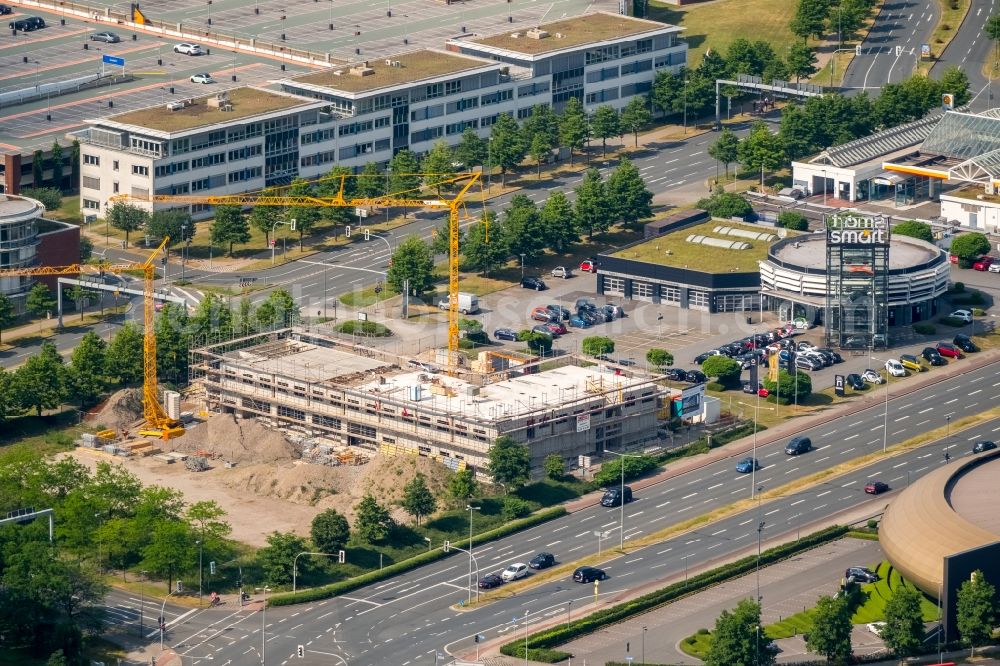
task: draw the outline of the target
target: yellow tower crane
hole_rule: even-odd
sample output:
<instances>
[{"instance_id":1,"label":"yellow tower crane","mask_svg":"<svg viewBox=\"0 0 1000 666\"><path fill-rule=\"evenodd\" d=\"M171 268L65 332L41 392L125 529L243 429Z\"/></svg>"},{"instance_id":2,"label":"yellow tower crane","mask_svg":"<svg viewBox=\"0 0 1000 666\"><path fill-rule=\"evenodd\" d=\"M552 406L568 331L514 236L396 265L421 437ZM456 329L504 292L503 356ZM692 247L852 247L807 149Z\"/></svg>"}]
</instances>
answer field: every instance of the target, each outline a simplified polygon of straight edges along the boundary
<instances>
[{"instance_id":1,"label":"yellow tower crane","mask_svg":"<svg viewBox=\"0 0 1000 666\"><path fill-rule=\"evenodd\" d=\"M456 174L402 174L408 176L438 179L427 185L427 189L455 188L456 192L450 199L436 195L421 196L421 188L390 193L375 197L346 197L348 179L359 179L359 174L330 176L310 181L310 185L329 181L338 182L337 192L326 196L281 194L287 187L229 195L152 195L144 198L122 195L112 196L111 201L181 204L230 205L245 208L258 206L299 207L337 207L362 208L390 206L420 208L445 209L449 210L449 254L448 365L452 370L456 367L459 335L458 322L459 213L464 198L472 187L481 181L481 174L477 172Z\"/></svg>"},{"instance_id":2,"label":"yellow tower crane","mask_svg":"<svg viewBox=\"0 0 1000 666\"><path fill-rule=\"evenodd\" d=\"M23 276L33 277L108 273L119 274L136 271L142 271L144 284L143 295L144 330L143 355L143 413L145 425L138 434L166 439L183 435L184 429L176 421L168 417L159 401L157 379L156 343L154 327L155 304L154 299L155 259L168 243L170 238L164 238L158 247L142 262L111 263L103 262L92 264L79 263L61 267L43 266L23 268L0 269L0 278Z\"/></svg>"}]
</instances>

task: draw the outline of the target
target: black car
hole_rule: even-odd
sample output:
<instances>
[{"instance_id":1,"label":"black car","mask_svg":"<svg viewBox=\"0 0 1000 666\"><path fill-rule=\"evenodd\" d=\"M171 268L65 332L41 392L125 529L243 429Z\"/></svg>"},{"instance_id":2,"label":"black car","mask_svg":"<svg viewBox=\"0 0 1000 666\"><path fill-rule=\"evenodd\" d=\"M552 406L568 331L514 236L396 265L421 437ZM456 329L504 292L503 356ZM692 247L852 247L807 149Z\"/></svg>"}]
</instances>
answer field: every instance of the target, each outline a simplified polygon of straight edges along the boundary
<instances>
[{"instance_id":1,"label":"black car","mask_svg":"<svg viewBox=\"0 0 1000 666\"><path fill-rule=\"evenodd\" d=\"M490 589L498 587L502 585L503 581L501 577L495 573L491 573L482 577L479 582L479 587L483 589Z\"/></svg>"},{"instance_id":2,"label":"black car","mask_svg":"<svg viewBox=\"0 0 1000 666\"><path fill-rule=\"evenodd\" d=\"M972 449L973 453L979 453L995 449L997 448L997 444L992 441L986 440L981 441L977 441Z\"/></svg>"},{"instance_id":3,"label":"black car","mask_svg":"<svg viewBox=\"0 0 1000 666\"><path fill-rule=\"evenodd\" d=\"M0 15L5 15L13 13L13 9L9 6L4 4L0 4Z\"/></svg>"},{"instance_id":4,"label":"black car","mask_svg":"<svg viewBox=\"0 0 1000 666\"><path fill-rule=\"evenodd\" d=\"M845 578L852 579L859 582L870 583L878 581L878 577L876 573L865 567L850 567L845 572Z\"/></svg>"},{"instance_id":5,"label":"black car","mask_svg":"<svg viewBox=\"0 0 1000 666\"><path fill-rule=\"evenodd\" d=\"M734 357L742 355L743 351L743 348L741 344L732 343L723 345L718 348L723 354L730 357Z\"/></svg>"},{"instance_id":6,"label":"black car","mask_svg":"<svg viewBox=\"0 0 1000 666\"><path fill-rule=\"evenodd\" d=\"M533 289L537 291L545 290L547 288L544 282L541 278L533 277L523 277L520 283L522 288Z\"/></svg>"},{"instance_id":7,"label":"black car","mask_svg":"<svg viewBox=\"0 0 1000 666\"><path fill-rule=\"evenodd\" d=\"M829 348L819 348L814 351L828 357L832 360L832 363L839 363L843 362L843 358L840 354L833 350Z\"/></svg>"},{"instance_id":8,"label":"black car","mask_svg":"<svg viewBox=\"0 0 1000 666\"><path fill-rule=\"evenodd\" d=\"M707 376L703 372L696 370L690 370L692 371L687 371L685 381L692 384L703 383L707 382Z\"/></svg>"},{"instance_id":9,"label":"black car","mask_svg":"<svg viewBox=\"0 0 1000 666\"><path fill-rule=\"evenodd\" d=\"M809 451L812 447L810 438L802 436L799 436L792 438L786 446L784 451L786 455L798 455Z\"/></svg>"},{"instance_id":10,"label":"black car","mask_svg":"<svg viewBox=\"0 0 1000 666\"><path fill-rule=\"evenodd\" d=\"M584 566L578 568L574 571L573 578L574 581L580 583L587 583L595 581L604 581L607 577L606 573L601 569L594 567Z\"/></svg>"},{"instance_id":11,"label":"black car","mask_svg":"<svg viewBox=\"0 0 1000 666\"><path fill-rule=\"evenodd\" d=\"M495 339L500 340L517 341L517 331L510 328L499 328L494 331L493 335Z\"/></svg>"},{"instance_id":12,"label":"black car","mask_svg":"<svg viewBox=\"0 0 1000 666\"><path fill-rule=\"evenodd\" d=\"M546 306L546 309L556 315L557 319L560 319L564 321L568 321L571 315L570 311L566 308L558 305L550 305L552 304Z\"/></svg>"},{"instance_id":13,"label":"black car","mask_svg":"<svg viewBox=\"0 0 1000 666\"><path fill-rule=\"evenodd\" d=\"M742 383L742 390L744 393L753 395L757 393L764 388L763 382L758 382L756 389L749 380Z\"/></svg>"},{"instance_id":14,"label":"black car","mask_svg":"<svg viewBox=\"0 0 1000 666\"><path fill-rule=\"evenodd\" d=\"M624 504L633 501L633 495L631 487L626 485L622 488L618 487L613 487L606 490L601 500L600 504L605 507L614 507L622 504L622 491L624 491Z\"/></svg>"},{"instance_id":15,"label":"black car","mask_svg":"<svg viewBox=\"0 0 1000 666\"><path fill-rule=\"evenodd\" d=\"M939 366L947 364L945 360L935 348L931 347L925 347L921 353L921 355L931 366Z\"/></svg>"},{"instance_id":16,"label":"black car","mask_svg":"<svg viewBox=\"0 0 1000 666\"><path fill-rule=\"evenodd\" d=\"M623 359L618 359L617 364L628 367L637 365L636 364L635 360L631 358L627 358Z\"/></svg>"},{"instance_id":17,"label":"black car","mask_svg":"<svg viewBox=\"0 0 1000 666\"><path fill-rule=\"evenodd\" d=\"M669 381L675 381L682 382L686 380L687 375L687 371L679 368L667 368L664 372L665 378Z\"/></svg>"},{"instance_id":18,"label":"black car","mask_svg":"<svg viewBox=\"0 0 1000 666\"><path fill-rule=\"evenodd\" d=\"M707 359L712 356L718 355L718 350L710 350L712 351L702 353L698 355L694 358L694 364L700 365Z\"/></svg>"},{"instance_id":19,"label":"black car","mask_svg":"<svg viewBox=\"0 0 1000 666\"><path fill-rule=\"evenodd\" d=\"M551 553L543 552L538 554L528 562L528 566L533 569L544 569L552 566L557 562Z\"/></svg>"},{"instance_id":20,"label":"black car","mask_svg":"<svg viewBox=\"0 0 1000 666\"><path fill-rule=\"evenodd\" d=\"M953 340L954 345L966 353L978 352L979 350L978 346L974 343L968 335L962 334L957 334Z\"/></svg>"},{"instance_id":21,"label":"black car","mask_svg":"<svg viewBox=\"0 0 1000 666\"><path fill-rule=\"evenodd\" d=\"M36 16L30 16L25 19L32 27L30 28L31 30L42 29L46 27L46 24L43 18Z\"/></svg>"},{"instance_id":22,"label":"black car","mask_svg":"<svg viewBox=\"0 0 1000 666\"><path fill-rule=\"evenodd\" d=\"M846 376L846 384L852 389L856 391L860 391L865 389L867 385L860 375L856 373L851 373Z\"/></svg>"}]
</instances>

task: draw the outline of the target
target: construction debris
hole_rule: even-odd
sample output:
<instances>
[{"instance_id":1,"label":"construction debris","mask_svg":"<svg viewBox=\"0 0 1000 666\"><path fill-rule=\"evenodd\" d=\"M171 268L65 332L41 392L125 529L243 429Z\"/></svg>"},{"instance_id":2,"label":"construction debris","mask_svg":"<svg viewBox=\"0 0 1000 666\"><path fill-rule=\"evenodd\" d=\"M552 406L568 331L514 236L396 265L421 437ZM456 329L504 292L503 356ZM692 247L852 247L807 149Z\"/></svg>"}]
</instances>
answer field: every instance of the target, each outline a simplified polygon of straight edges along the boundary
<instances>
[{"instance_id":1,"label":"construction debris","mask_svg":"<svg viewBox=\"0 0 1000 666\"><path fill-rule=\"evenodd\" d=\"M185 465L188 470L195 472L201 472L209 469L208 458L197 456L190 456L185 461Z\"/></svg>"}]
</instances>

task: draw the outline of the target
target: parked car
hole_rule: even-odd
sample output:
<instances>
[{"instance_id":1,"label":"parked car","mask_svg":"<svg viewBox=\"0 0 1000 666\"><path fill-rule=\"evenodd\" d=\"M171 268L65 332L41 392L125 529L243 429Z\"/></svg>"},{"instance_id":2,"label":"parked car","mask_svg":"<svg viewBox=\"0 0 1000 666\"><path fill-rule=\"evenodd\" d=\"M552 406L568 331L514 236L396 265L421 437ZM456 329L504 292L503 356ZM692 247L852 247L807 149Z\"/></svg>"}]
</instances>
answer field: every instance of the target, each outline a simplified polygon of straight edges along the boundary
<instances>
[{"instance_id":1,"label":"parked car","mask_svg":"<svg viewBox=\"0 0 1000 666\"><path fill-rule=\"evenodd\" d=\"M627 504L633 500L632 489L627 485L622 488L618 487L613 487L606 490L601 500L601 505L605 507L614 507L622 504L622 493L624 490L624 502Z\"/></svg>"},{"instance_id":2,"label":"parked car","mask_svg":"<svg viewBox=\"0 0 1000 666\"><path fill-rule=\"evenodd\" d=\"M945 360L937 350L935 347L925 347L921 353L921 356L932 366L939 366L947 364Z\"/></svg>"},{"instance_id":3,"label":"parked car","mask_svg":"<svg viewBox=\"0 0 1000 666\"><path fill-rule=\"evenodd\" d=\"M577 311L584 309L591 311L596 310L596 306L590 299L586 298L580 298L575 301L574 306Z\"/></svg>"},{"instance_id":4,"label":"parked car","mask_svg":"<svg viewBox=\"0 0 1000 666\"><path fill-rule=\"evenodd\" d=\"M17 31L26 32L34 30L33 24L26 19L17 19L10 22L8 27L13 31Z\"/></svg>"},{"instance_id":5,"label":"parked car","mask_svg":"<svg viewBox=\"0 0 1000 666\"><path fill-rule=\"evenodd\" d=\"M553 566L556 562L555 558L551 553L544 552L539 553L528 562L528 567L535 569L544 569Z\"/></svg>"},{"instance_id":6,"label":"parked car","mask_svg":"<svg viewBox=\"0 0 1000 666\"><path fill-rule=\"evenodd\" d=\"M692 384L703 383L707 382L707 376L702 372L698 370L690 370L686 372L685 381Z\"/></svg>"},{"instance_id":7,"label":"parked car","mask_svg":"<svg viewBox=\"0 0 1000 666\"><path fill-rule=\"evenodd\" d=\"M557 337L547 328L548 324L539 324L532 327L531 332L538 333L547 336L551 338Z\"/></svg>"},{"instance_id":8,"label":"parked car","mask_svg":"<svg viewBox=\"0 0 1000 666\"><path fill-rule=\"evenodd\" d=\"M0 15L5 15L13 13L13 8L10 6L4 4L0 4Z\"/></svg>"},{"instance_id":9,"label":"parked car","mask_svg":"<svg viewBox=\"0 0 1000 666\"><path fill-rule=\"evenodd\" d=\"M785 455L798 455L810 451L812 448L811 440L809 437L801 436L796 436L791 439L784 449Z\"/></svg>"},{"instance_id":10,"label":"parked car","mask_svg":"<svg viewBox=\"0 0 1000 666\"><path fill-rule=\"evenodd\" d=\"M544 307L535 307L531 312L530 318L536 321L547 322L559 319L557 315Z\"/></svg>"},{"instance_id":11,"label":"parked car","mask_svg":"<svg viewBox=\"0 0 1000 666\"><path fill-rule=\"evenodd\" d=\"M483 589L490 589L498 587L502 585L504 581L500 576L494 573L490 573L480 578L479 587Z\"/></svg>"},{"instance_id":12,"label":"parked car","mask_svg":"<svg viewBox=\"0 0 1000 666\"><path fill-rule=\"evenodd\" d=\"M756 458L748 457L741 460L737 463L735 468L737 472L743 474L750 473L754 470L759 470L761 466Z\"/></svg>"},{"instance_id":13,"label":"parked car","mask_svg":"<svg viewBox=\"0 0 1000 666\"><path fill-rule=\"evenodd\" d=\"M557 337L567 333L568 331L566 327L562 323L555 321L542 325L554 336Z\"/></svg>"},{"instance_id":14,"label":"parked car","mask_svg":"<svg viewBox=\"0 0 1000 666\"><path fill-rule=\"evenodd\" d=\"M565 321L569 319L571 315L570 311L566 308L556 304L550 304L545 306L547 310L556 315L558 319Z\"/></svg>"},{"instance_id":15,"label":"parked car","mask_svg":"<svg viewBox=\"0 0 1000 666\"><path fill-rule=\"evenodd\" d=\"M541 278L528 276L521 279L520 284L522 288L533 289L537 291L541 291L547 288L545 283Z\"/></svg>"},{"instance_id":16,"label":"parked car","mask_svg":"<svg viewBox=\"0 0 1000 666\"><path fill-rule=\"evenodd\" d=\"M985 256L976 261L972 265L972 269L979 271L987 271L992 264L994 263L994 259L991 257Z\"/></svg>"},{"instance_id":17,"label":"parked car","mask_svg":"<svg viewBox=\"0 0 1000 666\"><path fill-rule=\"evenodd\" d=\"M499 328L494 330L493 337L497 340L517 341L517 333L514 329L508 328Z\"/></svg>"},{"instance_id":18,"label":"parked car","mask_svg":"<svg viewBox=\"0 0 1000 666\"><path fill-rule=\"evenodd\" d=\"M797 343L797 350L801 352L810 351L817 349L816 345L810 342L806 341L801 341Z\"/></svg>"},{"instance_id":19,"label":"parked car","mask_svg":"<svg viewBox=\"0 0 1000 666\"><path fill-rule=\"evenodd\" d=\"M568 323L570 327L583 328L588 328L592 326L592 323L587 319L578 315L576 315L571 317Z\"/></svg>"},{"instance_id":20,"label":"parked car","mask_svg":"<svg viewBox=\"0 0 1000 666\"><path fill-rule=\"evenodd\" d=\"M767 397L769 394L768 390L765 388L762 382L758 382L756 387L749 381L744 381L742 384L742 391L747 394L753 395L756 394L762 397Z\"/></svg>"},{"instance_id":21,"label":"parked car","mask_svg":"<svg viewBox=\"0 0 1000 666\"><path fill-rule=\"evenodd\" d=\"M621 318L625 316L625 312L621 306L610 304L605 304L602 309L609 321L613 319Z\"/></svg>"},{"instance_id":22,"label":"parked car","mask_svg":"<svg viewBox=\"0 0 1000 666\"><path fill-rule=\"evenodd\" d=\"M45 28L46 24L43 18L36 16L29 16L24 19L22 19L28 23L28 30L31 31Z\"/></svg>"},{"instance_id":23,"label":"parked car","mask_svg":"<svg viewBox=\"0 0 1000 666\"><path fill-rule=\"evenodd\" d=\"M960 358L962 355L960 349L953 344L942 341L937 343L936 348L940 355L953 358Z\"/></svg>"},{"instance_id":24,"label":"parked car","mask_svg":"<svg viewBox=\"0 0 1000 666\"><path fill-rule=\"evenodd\" d=\"M198 73L190 77L190 81L193 83L205 84L209 84L216 83L214 79L210 74L206 73Z\"/></svg>"},{"instance_id":25,"label":"parked car","mask_svg":"<svg viewBox=\"0 0 1000 666\"><path fill-rule=\"evenodd\" d=\"M99 32L89 35L89 41L97 41L107 43L117 43L121 42L121 38L116 33L104 31L106 32Z\"/></svg>"},{"instance_id":26,"label":"parked car","mask_svg":"<svg viewBox=\"0 0 1000 666\"><path fill-rule=\"evenodd\" d=\"M570 268L563 266L558 266L553 268L550 275L554 278L561 278L566 279L572 277L572 271Z\"/></svg>"},{"instance_id":27,"label":"parked car","mask_svg":"<svg viewBox=\"0 0 1000 666\"><path fill-rule=\"evenodd\" d=\"M596 260L592 259L587 259L580 263L579 270L586 272L596 273L597 269L596 264Z\"/></svg>"},{"instance_id":28,"label":"parked car","mask_svg":"<svg viewBox=\"0 0 1000 666\"><path fill-rule=\"evenodd\" d=\"M856 335L846 337L841 346L844 348L859 348L868 347L870 343L868 336Z\"/></svg>"},{"instance_id":29,"label":"parked car","mask_svg":"<svg viewBox=\"0 0 1000 666\"><path fill-rule=\"evenodd\" d=\"M192 56L202 55L204 52L199 44L191 43L181 43L173 46L173 52L181 54L186 54Z\"/></svg>"},{"instance_id":30,"label":"parked car","mask_svg":"<svg viewBox=\"0 0 1000 666\"><path fill-rule=\"evenodd\" d=\"M866 382L874 384L882 384L885 380L880 373L872 369L867 369L862 373L862 377Z\"/></svg>"},{"instance_id":31,"label":"parked car","mask_svg":"<svg viewBox=\"0 0 1000 666\"><path fill-rule=\"evenodd\" d=\"M843 362L843 357L837 352L829 348L819 348L815 350L815 351L828 357L831 359L833 363L839 363Z\"/></svg>"},{"instance_id":32,"label":"parked car","mask_svg":"<svg viewBox=\"0 0 1000 666\"><path fill-rule=\"evenodd\" d=\"M667 368L663 370L665 378L669 381L676 381L681 382L686 380L687 373L684 369L678 368Z\"/></svg>"},{"instance_id":33,"label":"parked car","mask_svg":"<svg viewBox=\"0 0 1000 666\"><path fill-rule=\"evenodd\" d=\"M795 359L795 367L812 371L820 370L823 366L823 362L805 355L798 355Z\"/></svg>"},{"instance_id":34,"label":"parked car","mask_svg":"<svg viewBox=\"0 0 1000 666\"><path fill-rule=\"evenodd\" d=\"M965 323L972 323L973 317L971 310L960 309L955 311L954 311L948 315L951 319L952 318L960 320Z\"/></svg>"},{"instance_id":35,"label":"parked car","mask_svg":"<svg viewBox=\"0 0 1000 666\"><path fill-rule=\"evenodd\" d=\"M515 563L510 565L500 574L504 582L510 582L527 576L528 572L528 566L523 563Z\"/></svg>"},{"instance_id":36,"label":"parked car","mask_svg":"<svg viewBox=\"0 0 1000 666\"><path fill-rule=\"evenodd\" d=\"M902 354L899 358L899 362L903 367L920 373L924 368L924 366L916 356L911 354Z\"/></svg>"},{"instance_id":37,"label":"parked car","mask_svg":"<svg viewBox=\"0 0 1000 666\"><path fill-rule=\"evenodd\" d=\"M700 365L711 356L723 355L722 352L716 349L714 349L709 351L701 353L694 358L694 364Z\"/></svg>"},{"instance_id":38,"label":"parked car","mask_svg":"<svg viewBox=\"0 0 1000 666\"><path fill-rule=\"evenodd\" d=\"M907 373L905 369L897 359L889 359L885 362L884 366L887 372L894 377L905 377Z\"/></svg>"},{"instance_id":39,"label":"parked car","mask_svg":"<svg viewBox=\"0 0 1000 666\"><path fill-rule=\"evenodd\" d=\"M991 263L987 270L990 272L996 273L1000 273L1000 262L994 262L992 263Z\"/></svg>"},{"instance_id":40,"label":"parked car","mask_svg":"<svg viewBox=\"0 0 1000 666\"><path fill-rule=\"evenodd\" d=\"M846 384L852 389L856 391L866 390L867 384L859 374L855 373L851 373L846 376Z\"/></svg>"},{"instance_id":41,"label":"parked car","mask_svg":"<svg viewBox=\"0 0 1000 666\"><path fill-rule=\"evenodd\" d=\"M983 440L975 443L972 450L973 453L981 453L990 450L996 449L997 447L996 443L992 441L987 440Z\"/></svg>"},{"instance_id":42,"label":"parked car","mask_svg":"<svg viewBox=\"0 0 1000 666\"><path fill-rule=\"evenodd\" d=\"M957 334L953 340L953 344L964 352L969 353L978 352L979 348L971 339L968 335L962 334Z\"/></svg>"},{"instance_id":43,"label":"parked car","mask_svg":"<svg viewBox=\"0 0 1000 666\"><path fill-rule=\"evenodd\" d=\"M802 355L806 357L817 361L824 367L832 366L834 362L832 356L825 355L817 350L810 350L802 353Z\"/></svg>"},{"instance_id":44,"label":"parked car","mask_svg":"<svg viewBox=\"0 0 1000 666\"><path fill-rule=\"evenodd\" d=\"M608 578L604 570L594 567L584 566L576 569L573 574L573 581L580 583L589 583L595 581L602 581Z\"/></svg>"},{"instance_id":45,"label":"parked car","mask_svg":"<svg viewBox=\"0 0 1000 666\"><path fill-rule=\"evenodd\" d=\"M878 576L876 573L865 567L849 567L845 572L845 578L852 579L852 578L856 581L867 583L878 582Z\"/></svg>"},{"instance_id":46,"label":"parked car","mask_svg":"<svg viewBox=\"0 0 1000 666\"><path fill-rule=\"evenodd\" d=\"M412 359L407 362L409 366L417 370L427 372L434 374L438 373L440 370L435 366L429 363L415 359Z\"/></svg>"},{"instance_id":47,"label":"parked car","mask_svg":"<svg viewBox=\"0 0 1000 666\"><path fill-rule=\"evenodd\" d=\"M877 495L887 491L890 489L888 483L878 480L869 480L864 487L864 493Z\"/></svg>"}]
</instances>

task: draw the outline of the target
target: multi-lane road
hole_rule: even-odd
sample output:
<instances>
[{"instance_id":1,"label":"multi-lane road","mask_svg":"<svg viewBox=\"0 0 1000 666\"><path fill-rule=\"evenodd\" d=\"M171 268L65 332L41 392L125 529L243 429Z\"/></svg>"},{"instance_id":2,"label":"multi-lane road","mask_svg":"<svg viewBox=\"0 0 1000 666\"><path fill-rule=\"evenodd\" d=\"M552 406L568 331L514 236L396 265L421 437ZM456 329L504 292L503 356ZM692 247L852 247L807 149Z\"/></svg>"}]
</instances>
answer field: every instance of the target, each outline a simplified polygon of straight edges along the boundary
<instances>
[{"instance_id":1,"label":"multi-lane road","mask_svg":"<svg viewBox=\"0 0 1000 666\"><path fill-rule=\"evenodd\" d=\"M987 80L982 71L982 67L989 57L994 45L984 30L986 21L996 12L996 0L973 0L967 15L952 41L932 70L932 74L939 77L943 71L954 66L961 68L966 74L970 83L970 89L973 99L970 105L975 110L982 111L993 107L991 90Z\"/></svg>"},{"instance_id":2,"label":"multi-lane road","mask_svg":"<svg viewBox=\"0 0 1000 666\"><path fill-rule=\"evenodd\" d=\"M306 649L303 664L432 664L436 654L474 652L473 636L480 634L493 641L523 631L526 615L529 628L550 617L584 609L594 597L592 585L576 585L567 576L465 611L456 607L468 596L468 560L460 554L335 599L269 611L262 638L259 614L203 613L194 624L172 628L169 640L196 663L211 655L216 663L243 663L264 645L269 659L284 660L301 645ZM757 447L757 456L763 466L754 478L734 472L735 457L710 462L636 492L636 501L626 506L624 528L619 521L619 510L595 506L474 549L480 573L499 571L512 562L525 561L538 551L552 551L563 564L597 552L599 531L608 534L601 548L646 537L678 522L750 497L753 484L774 490L792 481L862 455L881 450L884 438L890 445L992 407L1000 397L995 364L911 392L890 402L888 415L879 403L802 432L811 437L816 450L794 457L783 455L784 439ZM624 592L685 572L685 568L747 550L756 539L757 524L764 521L763 540L768 541L870 501L875 509L892 498L885 495L873 499L862 492L869 478L880 478L897 490L944 462L946 450L953 459L970 452L973 440L1000 438L1000 421L991 421L808 488L764 501L761 505L672 538L610 558L604 566L610 578L599 586L600 599L607 601Z\"/></svg>"},{"instance_id":3,"label":"multi-lane road","mask_svg":"<svg viewBox=\"0 0 1000 666\"><path fill-rule=\"evenodd\" d=\"M870 31L860 46L859 54L853 59L844 76L842 87L845 91L860 91L869 90L874 93L886 83L898 83L912 74L920 58L921 44L927 44L940 14L939 4L934 0L889 0L883 6Z\"/></svg>"}]
</instances>

